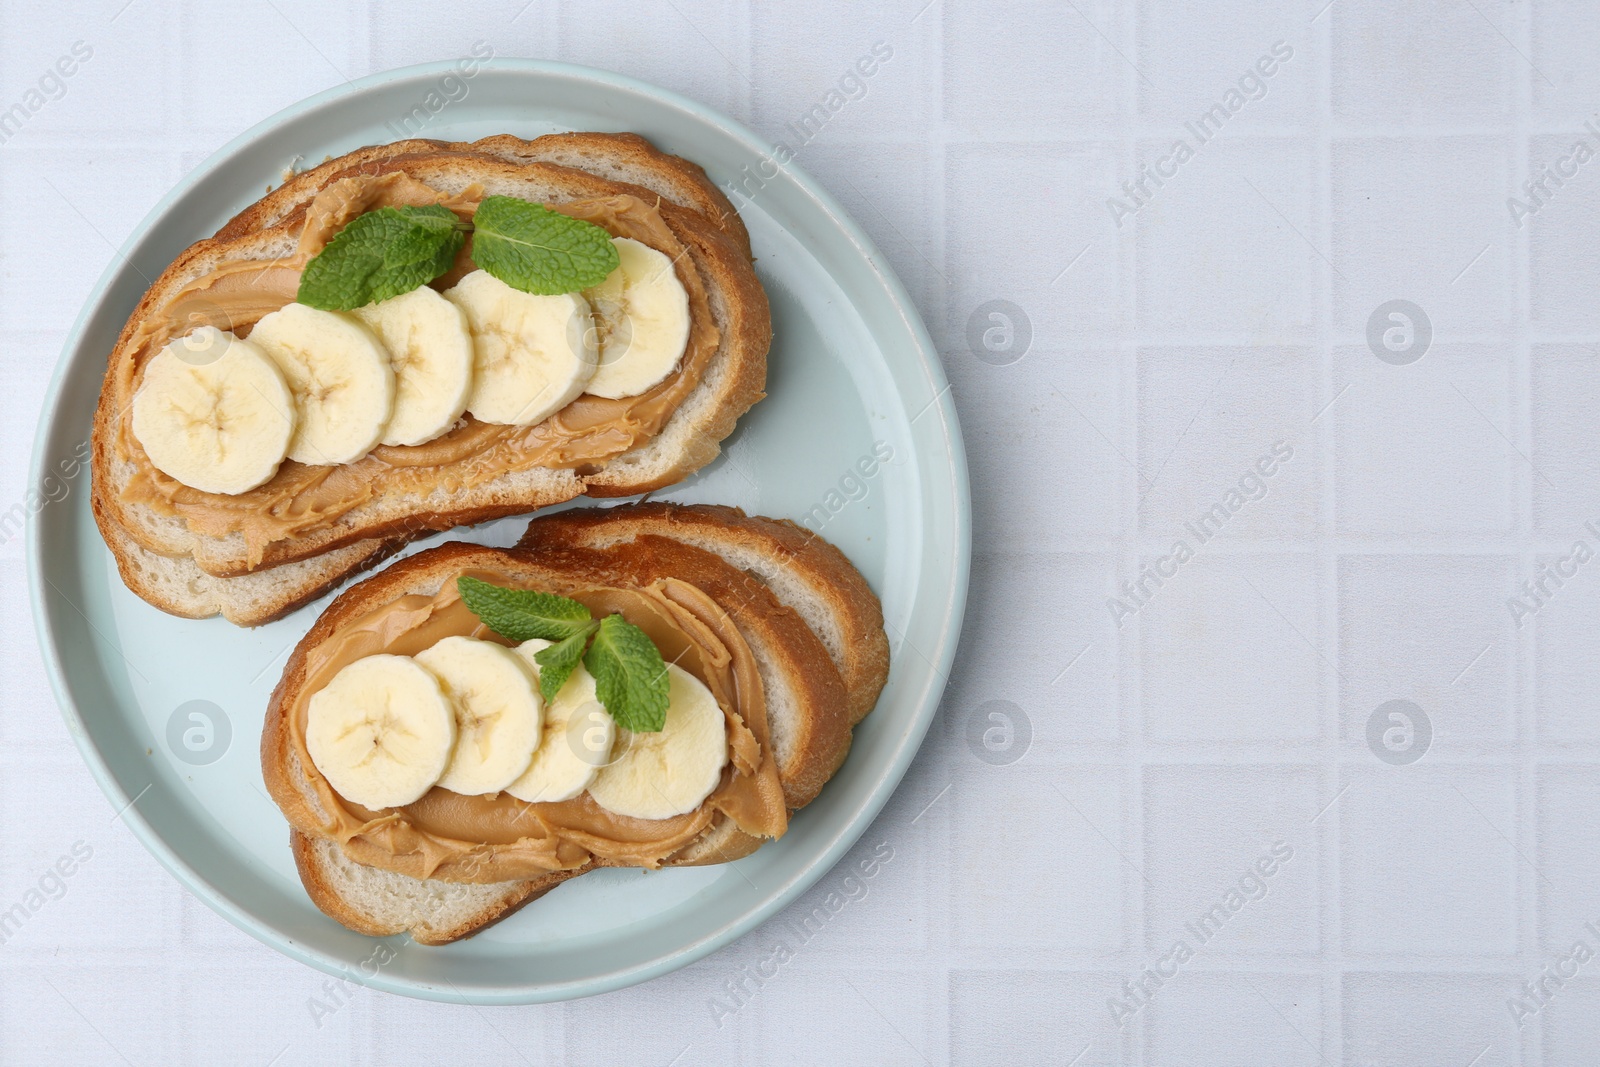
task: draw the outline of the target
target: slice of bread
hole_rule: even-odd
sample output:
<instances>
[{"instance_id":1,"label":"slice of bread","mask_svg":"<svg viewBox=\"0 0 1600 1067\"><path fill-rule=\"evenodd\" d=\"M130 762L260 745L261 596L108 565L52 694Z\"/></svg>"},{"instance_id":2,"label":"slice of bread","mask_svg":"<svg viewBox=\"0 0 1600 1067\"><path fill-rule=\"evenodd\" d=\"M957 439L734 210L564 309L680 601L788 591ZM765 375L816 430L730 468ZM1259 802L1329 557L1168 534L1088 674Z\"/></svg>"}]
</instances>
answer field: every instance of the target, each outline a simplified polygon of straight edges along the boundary
<instances>
[{"instance_id":1,"label":"slice of bread","mask_svg":"<svg viewBox=\"0 0 1600 1067\"><path fill-rule=\"evenodd\" d=\"M361 172L380 173L384 161L401 156L434 154L439 152L474 153L514 163L548 163L571 168L651 191L666 201L694 211L709 219L749 257L751 250L749 236L733 205L697 164L657 150L646 138L632 133L575 132L546 135L528 141L511 135L495 135L471 143L415 139L362 148L297 174L255 204L239 213L214 236L227 240L277 224L313 198L335 173Z\"/></svg>"},{"instance_id":2,"label":"slice of bread","mask_svg":"<svg viewBox=\"0 0 1600 1067\"><path fill-rule=\"evenodd\" d=\"M563 880L610 862L601 857L580 868L532 878L494 879L493 860L477 863L472 884L400 873L393 859L342 847L322 829L330 823L291 743L286 714L306 683L306 653L351 620L407 594L432 594L467 567L490 567L532 587L558 591L595 583L625 587L668 576L694 583L726 611L756 659L767 706L769 732L787 807L794 810L814 799L848 753L855 707L871 708L886 679L886 654L846 679L836 667L831 648L813 627L857 636L887 649L879 622L876 643L864 631L882 611L866 582L837 550L814 538L783 548L794 528L725 507L625 505L594 511L593 521L580 526L559 515L534 520L521 545L507 550L451 543L403 560L340 594L292 653L269 707L262 739L263 774L269 790L294 828L293 849L307 891L321 910L353 929L381 935L407 931L422 944L439 944L471 933L503 917ZM723 818L665 862L674 866L727 862L747 855L763 843ZM783 576L780 581L764 581L730 559L742 559ZM362 860L387 860L383 869Z\"/></svg>"},{"instance_id":3,"label":"slice of bread","mask_svg":"<svg viewBox=\"0 0 1600 1067\"><path fill-rule=\"evenodd\" d=\"M722 215L713 222L698 209L721 211L718 192L693 165L655 151L642 138L613 135L564 135L531 142L492 137L489 149L414 141L362 150L305 172L232 220L215 238L197 243L180 256L148 290L113 351L95 420L93 459L96 517L123 573L164 567L132 558L130 544L158 557L186 560L214 579L204 597L226 617L249 625L264 620L259 589L269 584L278 615L308 601L374 557L379 543L392 546L428 532L519 514L581 495L626 496L675 483L714 458L739 417L762 396L771 330L767 302L744 247L738 243L744 231ZM387 487L325 526L268 544L255 561L242 533L214 536L191 531L182 518L122 494L142 461L121 456L111 443L130 401L132 376L118 372L138 357L134 328L184 285L227 263L266 262L293 254L307 204L319 189L345 176L402 171L447 195L479 183L487 192L554 204L622 195L650 201L687 254L682 259L701 288L720 339L703 377L653 438L592 468L509 470L465 488L452 485L447 472L418 490ZM197 610L202 597L175 595L173 582L146 579L132 589L162 609L185 615ZM653 182L676 197L541 159L557 157ZM265 583L251 581L234 589L232 579L281 571ZM319 565L282 571L283 566L314 560Z\"/></svg>"}]
</instances>

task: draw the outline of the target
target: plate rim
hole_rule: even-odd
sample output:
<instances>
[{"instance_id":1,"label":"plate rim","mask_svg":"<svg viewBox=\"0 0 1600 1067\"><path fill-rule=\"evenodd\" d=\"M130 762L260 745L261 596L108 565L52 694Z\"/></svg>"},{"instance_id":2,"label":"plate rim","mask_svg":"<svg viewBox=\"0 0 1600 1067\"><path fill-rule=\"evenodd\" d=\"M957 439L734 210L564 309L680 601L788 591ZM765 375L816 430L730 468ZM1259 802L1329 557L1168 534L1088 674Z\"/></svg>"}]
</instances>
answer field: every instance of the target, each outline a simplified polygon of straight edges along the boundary
<instances>
[{"instance_id":1,"label":"plate rim","mask_svg":"<svg viewBox=\"0 0 1600 1067\"><path fill-rule=\"evenodd\" d=\"M756 905L699 938L648 961L585 978L545 984L506 984L465 993L416 980L352 971L346 963L289 936L237 902L203 876L143 816L95 744L73 692L54 629L40 548L44 508L29 509L25 561L35 635L60 715L98 786L142 845L185 888L223 918L268 947L317 970L398 995L441 1002L481 1005L559 1002L620 989L675 971L738 939L785 908L830 871L865 832L900 785L933 722L952 667L963 620L971 567L971 498L964 444L947 377L927 327L905 288L876 245L841 205L809 175L790 161L783 170L853 245L905 325L934 398L926 409L939 412L953 510L948 573L938 644L927 683L912 695L913 715L863 803L841 824L814 857ZM264 118L221 146L168 190L129 233L88 293L57 358L34 437L28 483L31 488L44 481L48 443L61 419L67 373L88 325L134 247L150 233L172 203L261 137L328 103L403 81L456 70L456 62L447 59L378 71L304 98ZM772 150L756 132L714 109L675 92L620 73L564 62L496 56L490 71L510 76L578 78L653 98L727 134L758 154Z\"/></svg>"}]
</instances>

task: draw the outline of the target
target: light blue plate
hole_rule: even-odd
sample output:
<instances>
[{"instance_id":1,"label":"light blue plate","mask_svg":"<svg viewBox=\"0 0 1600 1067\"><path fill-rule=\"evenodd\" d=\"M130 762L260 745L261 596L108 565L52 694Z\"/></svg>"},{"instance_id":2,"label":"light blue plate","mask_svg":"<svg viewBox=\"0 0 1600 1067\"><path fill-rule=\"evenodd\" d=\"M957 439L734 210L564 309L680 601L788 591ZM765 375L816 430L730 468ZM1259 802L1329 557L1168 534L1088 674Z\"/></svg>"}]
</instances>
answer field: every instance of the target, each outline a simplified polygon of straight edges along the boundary
<instances>
[{"instance_id":1,"label":"light blue plate","mask_svg":"<svg viewBox=\"0 0 1600 1067\"><path fill-rule=\"evenodd\" d=\"M67 724L105 793L146 847L203 901L234 924L296 959L377 988L430 999L514 1004L565 999L615 989L674 970L737 938L789 903L827 871L860 836L900 781L931 722L955 651L969 571L969 500L964 454L944 375L923 324L880 253L830 196L792 166L776 173L756 135L700 105L622 76L558 64L497 59L468 82L469 93L430 118L420 135L461 141L504 131L528 137L557 130L640 131L666 150L697 161L722 185L748 172L747 198L737 197L774 311L768 397L746 416L717 463L658 498L738 504L750 512L805 520L848 553L882 597L895 657L889 683L874 713L857 729L849 759L818 800L796 816L786 837L733 865L661 872L603 871L569 883L473 939L438 949L389 938L390 954L322 915L309 901L293 868L285 820L264 792L257 753L261 716L288 650L316 619L320 603L252 632L221 622L172 619L124 589L80 491L36 513L29 523L29 576L43 653ZM376 75L294 105L223 148L156 206L97 285L65 348L35 444L34 485L80 448L88 432L108 351L144 288L191 242L216 230L296 158L311 161L402 136L399 125L455 67L434 63ZM446 535L508 545L522 524L508 520ZM875 445L893 458L880 466L870 461Z\"/></svg>"}]
</instances>

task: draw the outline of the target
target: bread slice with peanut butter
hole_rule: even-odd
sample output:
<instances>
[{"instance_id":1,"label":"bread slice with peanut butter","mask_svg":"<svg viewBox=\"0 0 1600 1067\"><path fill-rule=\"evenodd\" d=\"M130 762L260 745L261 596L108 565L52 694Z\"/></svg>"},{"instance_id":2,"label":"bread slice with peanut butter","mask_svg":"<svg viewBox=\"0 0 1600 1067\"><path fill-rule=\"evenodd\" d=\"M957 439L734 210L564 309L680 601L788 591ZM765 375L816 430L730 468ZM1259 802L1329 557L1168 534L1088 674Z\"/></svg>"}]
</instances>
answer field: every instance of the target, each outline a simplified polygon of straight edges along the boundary
<instances>
[{"instance_id":1,"label":"bread slice with peanut butter","mask_svg":"<svg viewBox=\"0 0 1600 1067\"><path fill-rule=\"evenodd\" d=\"M749 235L734 206L696 163L660 151L645 138L635 133L572 132L545 135L527 141L511 135L494 135L471 143L416 139L362 148L297 174L233 218L214 236L227 240L275 225L306 204L335 176L358 171L381 173L387 161L403 156L426 155L442 151L479 154L512 163L541 163L559 165L650 191L666 201L699 213L725 234L748 257L751 253Z\"/></svg>"},{"instance_id":2,"label":"bread slice with peanut butter","mask_svg":"<svg viewBox=\"0 0 1600 1067\"><path fill-rule=\"evenodd\" d=\"M601 510L583 527L550 518L533 520L521 545L503 550L453 542L406 559L341 593L292 652L269 707L262 739L263 774L269 790L291 824L291 845L307 892L321 910L352 929L378 936L406 932L422 944L441 944L474 933L564 881L598 867L703 865L741 859L784 830L789 814L814 799L847 756L857 708L872 708L885 681L887 654L877 599L848 561L822 542L782 548L784 526L727 508L623 506ZM405 808L370 813L343 802L322 779L298 738L310 699L342 656L408 648L406 634L425 641L464 625L465 616L449 607L456 578L493 575L509 586L577 596L579 590L669 591L684 603L708 603L714 639L701 633L702 667L726 650L739 680L731 689L730 723L743 722L759 745L758 769L771 760L782 794L740 791L737 776L762 773L729 763L723 785L696 812L652 826L650 820L596 823L592 806L526 805L506 797L430 797ZM884 654L871 667L844 673L820 630L864 636ZM434 812L482 811L487 842L462 842L460 821L430 826ZM525 826L531 838L510 840L503 827ZM722 796L743 796L741 804L720 803Z\"/></svg>"},{"instance_id":3,"label":"bread slice with peanut butter","mask_svg":"<svg viewBox=\"0 0 1600 1067\"><path fill-rule=\"evenodd\" d=\"M693 165L660 152L634 135L570 134L525 141L504 135L469 144L411 141L359 150L300 174L178 257L143 296L110 357L93 433L93 511L128 587L161 609L191 618L220 613L237 624L256 625L281 616L420 535L531 511L578 496L626 496L675 483L714 458L739 417L762 396L771 330L766 298L751 264L746 233L719 190ZM690 297L695 340L672 378L633 407L606 407L587 395L573 402L581 419L621 410L629 422L601 448L599 429L568 451L499 449L487 458L472 450L491 437L469 419L439 440L409 449L382 449L329 475L288 462L268 484L231 498L182 490L156 474L127 427L142 367L173 327L166 317L214 315L243 335L260 314L293 298L307 228L316 224L318 196L363 183L401 180L446 203L490 195L509 196L572 213L668 253ZM578 430L545 435L563 450Z\"/></svg>"}]
</instances>

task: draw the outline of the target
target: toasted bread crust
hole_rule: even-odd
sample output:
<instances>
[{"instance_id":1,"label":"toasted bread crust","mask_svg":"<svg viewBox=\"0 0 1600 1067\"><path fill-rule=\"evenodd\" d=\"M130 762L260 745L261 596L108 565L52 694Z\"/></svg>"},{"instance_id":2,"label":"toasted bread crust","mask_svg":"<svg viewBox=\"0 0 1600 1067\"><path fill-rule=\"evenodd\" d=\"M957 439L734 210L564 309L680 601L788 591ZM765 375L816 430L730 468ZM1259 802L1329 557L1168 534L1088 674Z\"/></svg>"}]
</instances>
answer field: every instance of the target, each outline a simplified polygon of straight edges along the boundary
<instances>
[{"instance_id":1,"label":"toasted bread crust","mask_svg":"<svg viewBox=\"0 0 1600 1067\"><path fill-rule=\"evenodd\" d=\"M395 933L352 900L352 890L315 846L327 821L303 778L291 741L286 712L306 684L306 654L344 624L403 595L434 592L450 577L469 567L495 567L539 587L559 592L591 584L639 585L665 575L694 583L726 610L758 658L764 681L775 679L796 709L776 744L777 723L770 723L786 802L794 809L812 800L847 755L852 728L846 688L820 638L769 587L705 547L644 529L661 524L658 506L626 505L594 511L630 534L606 545L586 543L595 528L558 524L558 515L533 520L523 545L505 550L453 542L409 557L343 592L327 609L293 651L270 702L261 742L263 774L269 791L295 829L297 862L312 898L328 914L361 932ZM732 861L753 852L762 842L721 818L711 828L666 861L667 865L698 865ZM731 543L747 537L764 522L731 509L699 506L674 508L678 531L692 529L703 543L720 527ZM500 901L444 932L425 928L418 937L460 937L509 913L530 899L508 891ZM876 600L851 567L840 596L841 609L856 615L870 614L856 599ZM418 873L395 869L393 858L368 855L359 848L345 850L345 858L359 863L384 859L385 871L408 886ZM462 882L498 882L493 860L478 860ZM556 883L541 878L496 884L525 886L531 895ZM611 862L600 858L577 872L555 872L564 878ZM794 566L800 551L780 557L781 566ZM431 880L452 881L450 870L440 870Z\"/></svg>"},{"instance_id":2,"label":"toasted bread crust","mask_svg":"<svg viewBox=\"0 0 1600 1067\"><path fill-rule=\"evenodd\" d=\"M94 514L114 553L130 541L160 556L191 556L200 569L216 578L232 578L315 558L364 542L386 542L523 513L587 493L598 496L629 495L672 484L715 457L740 415L763 396L771 315L745 250L697 211L662 201L658 207L664 221L688 250L694 270L702 279L722 337L710 372L654 439L590 472L546 469L503 475L464 492L394 500L385 496L357 507L336 522L300 537L272 542L253 567L241 536L203 537L117 495L130 472L115 456L111 437L128 399L117 395L116 371L120 360L130 359L135 327L182 285L224 261L275 259L295 237L308 197L329 182L351 174L403 170L428 183L459 186L473 180L561 192L548 202L620 194L659 198L647 190L551 163L519 162L477 152L440 153L436 142L414 141L359 151L312 169L233 219L216 237L188 248L148 290L125 327L111 358L96 417L91 460L99 493ZM638 156L637 165L664 158L639 137L583 142L595 151L607 144ZM289 611L328 588L319 570L318 584L282 598ZM121 571L131 569L124 550L118 560ZM235 607L229 617L255 617ZM168 610L171 597L151 601ZM216 595L226 601L225 582Z\"/></svg>"}]
</instances>

